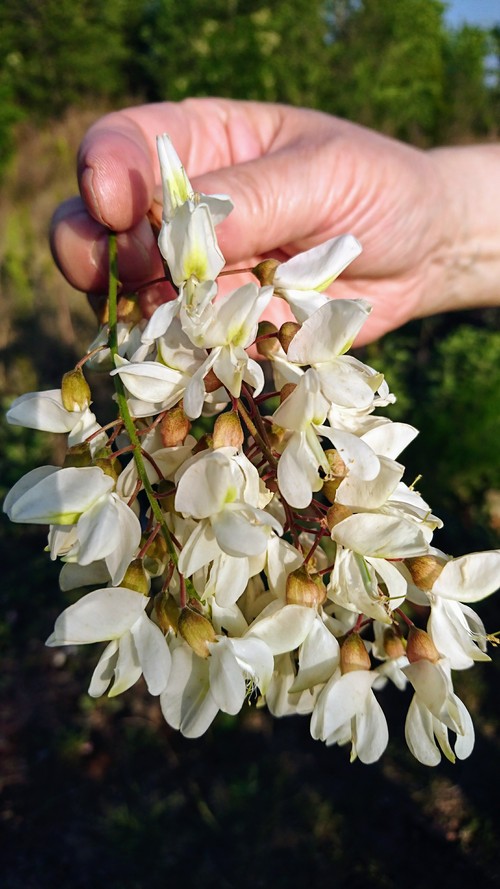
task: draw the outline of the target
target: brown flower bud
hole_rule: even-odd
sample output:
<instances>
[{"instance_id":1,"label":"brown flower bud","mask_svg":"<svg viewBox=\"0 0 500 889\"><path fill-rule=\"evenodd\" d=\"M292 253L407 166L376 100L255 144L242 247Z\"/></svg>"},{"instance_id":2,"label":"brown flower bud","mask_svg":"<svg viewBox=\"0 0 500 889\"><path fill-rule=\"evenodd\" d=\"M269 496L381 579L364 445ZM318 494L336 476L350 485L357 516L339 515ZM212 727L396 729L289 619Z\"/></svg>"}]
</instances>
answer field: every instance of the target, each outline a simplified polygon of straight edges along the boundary
<instances>
[{"instance_id":1,"label":"brown flower bud","mask_svg":"<svg viewBox=\"0 0 500 889\"><path fill-rule=\"evenodd\" d=\"M83 374L81 367L77 367L63 375L61 386L61 396L63 405L65 409L72 412L84 410L89 406L91 398L91 393L90 388Z\"/></svg>"},{"instance_id":2,"label":"brown flower bud","mask_svg":"<svg viewBox=\"0 0 500 889\"><path fill-rule=\"evenodd\" d=\"M361 637L356 633L351 633L343 642L340 649L340 664L342 674L362 670L370 670L371 666L370 657Z\"/></svg>"},{"instance_id":3,"label":"brown flower bud","mask_svg":"<svg viewBox=\"0 0 500 889\"><path fill-rule=\"evenodd\" d=\"M212 368L210 369L204 378L204 384L206 393L211 393L215 391L223 385L216 375Z\"/></svg>"},{"instance_id":4,"label":"brown flower bud","mask_svg":"<svg viewBox=\"0 0 500 889\"><path fill-rule=\"evenodd\" d=\"M191 423L184 411L182 400L180 403L166 412L160 424L160 432L162 443L164 447L176 447L183 443L191 428Z\"/></svg>"},{"instance_id":5,"label":"brown flower bud","mask_svg":"<svg viewBox=\"0 0 500 889\"><path fill-rule=\"evenodd\" d=\"M149 544L143 560L144 567L151 576L156 577L161 573L166 563L168 551L165 539L160 532ZM145 545L146 541L143 537L141 540L141 546Z\"/></svg>"},{"instance_id":6,"label":"brown flower bud","mask_svg":"<svg viewBox=\"0 0 500 889\"><path fill-rule=\"evenodd\" d=\"M385 652L389 658L397 658L405 654L406 652L404 641L397 628L392 626L385 629L383 637L383 646Z\"/></svg>"},{"instance_id":7,"label":"brown flower bud","mask_svg":"<svg viewBox=\"0 0 500 889\"><path fill-rule=\"evenodd\" d=\"M177 635L178 629L178 625L180 610L173 596L165 592L160 592L155 596L154 603L155 614L160 627L165 633L171 628Z\"/></svg>"},{"instance_id":8,"label":"brown flower bud","mask_svg":"<svg viewBox=\"0 0 500 889\"><path fill-rule=\"evenodd\" d=\"M436 557L432 555L425 555L417 557L406 559L405 563L409 570L415 585L424 591L430 590L443 569L444 563Z\"/></svg>"},{"instance_id":9,"label":"brown flower bud","mask_svg":"<svg viewBox=\"0 0 500 889\"><path fill-rule=\"evenodd\" d=\"M334 503L337 490L340 484L347 474L347 469L343 460L335 449L328 449L324 451L330 467L330 471L323 484L322 492L331 503Z\"/></svg>"},{"instance_id":10,"label":"brown flower bud","mask_svg":"<svg viewBox=\"0 0 500 889\"><path fill-rule=\"evenodd\" d=\"M348 507L339 503L334 503L328 510L326 516L326 520L328 528L331 532L336 525L353 514L352 510Z\"/></svg>"},{"instance_id":11,"label":"brown flower bud","mask_svg":"<svg viewBox=\"0 0 500 889\"><path fill-rule=\"evenodd\" d=\"M117 318L118 322L133 324L136 324L140 322L142 318L142 313L138 303L137 298L133 295L123 295L119 297L117 304Z\"/></svg>"},{"instance_id":12,"label":"brown flower bud","mask_svg":"<svg viewBox=\"0 0 500 889\"><path fill-rule=\"evenodd\" d=\"M212 437L212 447L215 449L222 447L231 447L240 448L244 441L244 433L237 413L232 410L219 415L215 420Z\"/></svg>"},{"instance_id":13,"label":"brown flower bud","mask_svg":"<svg viewBox=\"0 0 500 889\"><path fill-rule=\"evenodd\" d=\"M274 323L264 320L259 323L258 328L256 347L258 354L265 358L269 358L279 350L278 329ZM259 341L258 337L267 337Z\"/></svg>"},{"instance_id":14,"label":"brown flower bud","mask_svg":"<svg viewBox=\"0 0 500 889\"><path fill-rule=\"evenodd\" d=\"M301 325L297 322L287 321L282 324L278 334L279 341L286 354L290 345L297 332L301 329Z\"/></svg>"},{"instance_id":15,"label":"brown flower bud","mask_svg":"<svg viewBox=\"0 0 500 889\"><path fill-rule=\"evenodd\" d=\"M408 635L406 653L408 660L412 663L425 659L435 663L441 658L432 639L427 632L416 627L411 627Z\"/></svg>"},{"instance_id":16,"label":"brown flower bud","mask_svg":"<svg viewBox=\"0 0 500 889\"><path fill-rule=\"evenodd\" d=\"M287 382L289 383L285 383L280 391L280 403L282 403L293 393L297 386L298 385L293 383Z\"/></svg>"},{"instance_id":17,"label":"brown flower bud","mask_svg":"<svg viewBox=\"0 0 500 889\"><path fill-rule=\"evenodd\" d=\"M150 583L149 578L144 569L142 559L134 559L129 565L121 582L120 586L136 591L146 596L149 595Z\"/></svg>"},{"instance_id":18,"label":"brown flower bud","mask_svg":"<svg viewBox=\"0 0 500 889\"><path fill-rule=\"evenodd\" d=\"M187 606L181 610L178 621L178 631L183 638L196 654L201 657L206 658L210 655L208 645L216 640L216 634L214 628L209 620L203 615Z\"/></svg>"},{"instance_id":19,"label":"brown flower bud","mask_svg":"<svg viewBox=\"0 0 500 889\"><path fill-rule=\"evenodd\" d=\"M309 607L315 607L321 605L326 600L327 594L326 588L321 577L317 574L309 574L306 568L302 566L289 574L286 583L286 600L287 604L303 605Z\"/></svg>"},{"instance_id":20,"label":"brown flower bud","mask_svg":"<svg viewBox=\"0 0 500 889\"><path fill-rule=\"evenodd\" d=\"M274 284L273 283L277 267L281 264L278 260L270 258L262 261L255 266L252 270L252 272L257 278L262 286Z\"/></svg>"}]
</instances>

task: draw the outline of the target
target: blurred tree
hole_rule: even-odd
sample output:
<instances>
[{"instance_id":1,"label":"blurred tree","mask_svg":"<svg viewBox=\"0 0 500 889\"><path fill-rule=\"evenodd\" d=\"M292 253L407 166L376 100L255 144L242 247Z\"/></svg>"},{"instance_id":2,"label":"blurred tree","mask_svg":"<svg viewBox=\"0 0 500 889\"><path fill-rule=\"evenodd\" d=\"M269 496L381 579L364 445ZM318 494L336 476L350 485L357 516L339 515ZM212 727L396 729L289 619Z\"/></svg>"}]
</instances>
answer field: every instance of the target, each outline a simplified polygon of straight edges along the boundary
<instances>
[{"instance_id":1,"label":"blurred tree","mask_svg":"<svg viewBox=\"0 0 500 889\"><path fill-rule=\"evenodd\" d=\"M330 51L327 40L327 27L322 0L276 0L272 4L265 0L185 0L181 5L175 0L149 0L130 21L129 38L131 49L129 75L131 88L136 89L139 84L148 99L179 99L189 95L218 95L236 98L286 102L319 107L325 94L325 79Z\"/></svg>"},{"instance_id":2,"label":"blurred tree","mask_svg":"<svg viewBox=\"0 0 500 889\"><path fill-rule=\"evenodd\" d=\"M128 0L109 0L104 4L96 0L81 0L77 3L66 0L2 0L0 9L0 72L19 108L25 113L38 118L59 113L71 104L78 104L95 96L116 98L123 93L122 69L127 51L123 39L123 22Z\"/></svg>"},{"instance_id":3,"label":"blurred tree","mask_svg":"<svg viewBox=\"0 0 500 889\"><path fill-rule=\"evenodd\" d=\"M445 77L443 115L441 126L438 130L438 134L451 143L473 136L484 137L494 129L495 121L493 102L493 91L486 78L486 60L490 44L487 32L479 28L466 25L457 30L448 32L444 46L444 73Z\"/></svg>"},{"instance_id":4,"label":"blurred tree","mask_svg":"<svg viewBox=\"0 0 500 889\"><path fill-rule=\"evenodd\" d=\"M434 141L443 107L445 26L443 20L444 4L438 0L398 0L397 4L388 0L331 0L327 10L333 53L329 81L336 86L331 92L326 109L398 137L418 143Z\"/></svg>"}]
</instances>

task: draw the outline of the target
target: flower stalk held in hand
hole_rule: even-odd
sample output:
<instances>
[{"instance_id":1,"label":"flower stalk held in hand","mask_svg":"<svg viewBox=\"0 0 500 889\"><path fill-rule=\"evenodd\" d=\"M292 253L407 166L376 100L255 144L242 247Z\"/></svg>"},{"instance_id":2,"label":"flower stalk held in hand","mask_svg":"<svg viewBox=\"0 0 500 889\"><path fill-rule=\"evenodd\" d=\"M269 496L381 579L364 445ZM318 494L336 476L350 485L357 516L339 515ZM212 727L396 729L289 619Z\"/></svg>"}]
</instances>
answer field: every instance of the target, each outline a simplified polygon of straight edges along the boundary
<instances>
[{"instance_id":1,"label":"flower stalk held in hand","mask_svg":"<svg viewBox=\"0 0 500 889\"><path fill-rule=\"evenodd\" d=\"M247 699L266 704L273 715L309 714L312 736L327 744L350 744L351 758L370 764L383 754L389 732L378 694L388 682L415 691L406 718L406 739L411 752L425 765L467 757L474 745L471 717L453 689L452 672L488 659L486 629L470 606L493 593L500 583L500 551L470 554L454 560L433 546L433 534L442 524L414 487L405 485L399 456L418 431L377 413L395 400L381 374L348 353L371 308L366 300L331 300L322 292L362 250L351 234L339 237L283 263L268 259L251 271L247 285L218 295L218 279L224 266L215 228L233 208L228 196L195 194L167 135L158 139L163 188L163 219L158 243L176 298L160 305L148 321L141 319L130 298L118 297L115 238L110 236L109 313L86 357L63 377L61 389L20 396L7 414L11 423L68 435L65 465L39 467L20 479L7 496L3 507L12 521L49 524L49 557L61 560L60 588L89 590L58 617L48 646L107 643L90 680L89 695L124 693L143 675L150 694L157 695L166 721L189 738L204 734L219 711L237 714ZM82 371L85 363L113 376L117 417L102 428L91 410L91 393ZM276 298L287 301L293 320L280 328L258 319ZM250 356L251 347L268 360L272 377L272 394L265 394L263 365ZM425 626L413 624L414 607L427 617ZM202 415L206 432L195 438Z\"/></svg>"}]
</instances>

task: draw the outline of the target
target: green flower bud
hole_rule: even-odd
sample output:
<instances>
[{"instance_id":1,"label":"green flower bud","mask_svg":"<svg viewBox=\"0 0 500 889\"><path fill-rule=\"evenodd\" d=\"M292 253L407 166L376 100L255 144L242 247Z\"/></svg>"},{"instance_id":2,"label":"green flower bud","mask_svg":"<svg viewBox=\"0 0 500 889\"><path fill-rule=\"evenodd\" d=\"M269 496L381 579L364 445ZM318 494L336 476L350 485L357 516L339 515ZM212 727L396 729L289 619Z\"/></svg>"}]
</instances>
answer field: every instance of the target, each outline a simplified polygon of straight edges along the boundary
<instances>
[{"instance_id":1,"label":"green flower bud","mask_svg":"<svg viewBox=\"0 0 500 889\"><path fill-rule=\"evenodd\" d=\"M93 465L93 460L89 442L83 442L68 448L64 457L63 468L75 467L73 468L89 467Z\"/></svg>"},{"instance_id":2,"label":"green flower bud","mask_svg":"<svg viewBox=\"0 0 500 889\"><path fill-rule=\"evenodd\" d=\"M160 628L166 633L171 628L177 635L180 610L173 596L163 591L159 593L155 596L154 603L155 614Z\"/></svg>"},{"instance_id":3,"label":"green flower bud","mask_svg":"<svg viewBox=\"0 0 500 889\"><path fill-rule=\"evenodd\" d=\"M121 582L120 586L133 590L146 596L149 595L150 585L150 580L144 569L142 559L135 559L129 565Z\"/></svg>"},{"instance_id":4,"label":"green flower bud","mask_svg":"<svg viewBox=\"0 0 500 889\"><path fill-rule=\"evenodd\" d=\"M89 406L91 398L91 393L90 388L84 376L81 368L78 367L64 374L61 385L61 392L62 402L65 409L71 412L84 410Z\"/></svg>"},{"instance_id":5,"label":"green flower bud","mask_svg":"<svg viewBox=\"0 0 500 889\"><path fill-rule=\"evenodd\" d=\"M197 655L203 658L207 658L210 654L208 645L216 640L216 635L215 630L210 621L202 614L187 606L181 610L178 621L178 632Z\"/></svg>"}]
</instances>

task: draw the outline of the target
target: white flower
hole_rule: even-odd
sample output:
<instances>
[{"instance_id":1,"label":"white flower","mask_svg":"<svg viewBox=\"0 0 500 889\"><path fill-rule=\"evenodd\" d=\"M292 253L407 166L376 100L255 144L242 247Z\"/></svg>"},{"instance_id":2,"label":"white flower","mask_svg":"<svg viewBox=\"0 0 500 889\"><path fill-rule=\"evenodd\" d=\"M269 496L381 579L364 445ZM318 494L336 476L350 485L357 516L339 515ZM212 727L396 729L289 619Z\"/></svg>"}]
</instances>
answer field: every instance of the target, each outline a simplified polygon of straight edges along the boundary
<instances>
[{"instance_id":1,"label":"white flower","mask_svg":"<svg viewBox=\"0 0 500 889\"><path fill-rule=\"evenodd\" d=\"M29 428L57 433L68 433L68 447L80 443L90 436L99 431L100 427L93 412L87 406L82 410L66 410L62 402L61 388L47 391L26 393L15 400L7 412L6 418L9 423ZM92 445L94 449L101 446L106 439L105 434L94 438Z\"/></svg>"},{"instance_id":2,"label":"white flower","mask_svg":"<svg viewBox=\"0 0 500 889\"><path fill-rule=\"evenodd\" d=\"M442 659L435 664L425 658L402 668L403 672L416 691L408 712L405 727L405 735L410 751L422 764L433 766L440 762L441 756L435 738L444 754L451 762L455 762L455 756L463 760L470 755L474 745L474 731L470 715L461 700L454 694L448 660ZM457 734L454 753L450 746L448 738L448 728Z\"/></svg>"},{"instance_id":3,"label":"white flower","mask_svg":"<svg viewBox=\"0 0 500 889\"><path fill-rule=\"evenodd\" d=\"M3 507L11 521L38 524L52 524L71 525L76 523L82 514L88 510L114 488L114 481L98 467L62 468L51 466L44 466L31 471L21 478L12 488L5 499Z\"/></svg>"},{"instance_id":4,"label":"white flower","mask_svg":"<svg viewBox=\"0 0 500 889\"><path fill-rule=\"evenodd\" d=\"M209 657L201 658L187 645L180 643L174 648L172 658L172 670L168 686L161 696L160 700L163 714L169 725L180 730L183 735L190 738L197 738L206 731L219 710L234 715L239 712L248 693L247 683L265 692L271 678L273 666L273 656L268 646L262 641L252 638L232 638L218 635L215 642L209 643Z\"/></svg>"},{"instance_id":5,"label":"white flower","mask_svg":"<svg viewBox=\"0 0 500 889\"><path fill-rule=\"evenodd\" d=\"M372 690L377 674L367 670L357 670L341 675L339 668L333 675L318 697L311 719L311 733L314 738L323 740L328 745L336 743L343 744L352 741L351 762L357 757L365 764L375 762L383 753L388 743L388 729L384 714Z\"/></svg>"},{"instance_id":6,"label":"white flower","mask_svg":"<svg viewBox=\"0 0 500 889\"><path fill-rule=\"evenodd\" d=\"M276 293L287 301L298 321L303 321L328 301L328 297L322 295L321 291L325 290L362 251L360 243L351 235L343 235L334 238L305 252L298 254L287 261L278 265L274 274L273 283Z\"/></svg>"},{"instance_id":7,"label":"white flower","mask_svg":"<svg viewBox=\"0 0 500 889\"><path fill-rule=\"evenodd\" d=\"M171 660L169 648L161 630L151 622L144 612L150 600L135 591L120 587L99 589L87 594L68 608L57 618L53 632L46 642L48 646L77 645L111 640L102 655L93 674L88 693L95 697L103 695L114 676L114 682L109 696L118 695L133 685L143 673L150 694L160 695L168 681Z\"/></svg>"},{"instance_id":8,"label":"white flower","mask_svg":"<svg viewBox=\"0 0 500 889\"><path fill-rule=\"evenodd\" d=\"M260 495L259 478L255 467L242 455L236 455L233 448L220 448L215 451L203 452L197 455L183 467L177 477L177 490L175 498L175 509L186 517L191 517L200 521L184 546L179 561L179 570L188 576L223 552L230 556L241 557L256 556L265 552L271 531L282 532L281 526L273 517L258 506Z\"/></svg>"}]
</instances>

